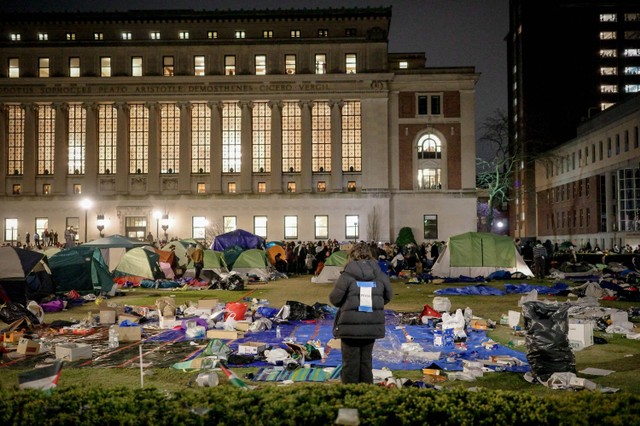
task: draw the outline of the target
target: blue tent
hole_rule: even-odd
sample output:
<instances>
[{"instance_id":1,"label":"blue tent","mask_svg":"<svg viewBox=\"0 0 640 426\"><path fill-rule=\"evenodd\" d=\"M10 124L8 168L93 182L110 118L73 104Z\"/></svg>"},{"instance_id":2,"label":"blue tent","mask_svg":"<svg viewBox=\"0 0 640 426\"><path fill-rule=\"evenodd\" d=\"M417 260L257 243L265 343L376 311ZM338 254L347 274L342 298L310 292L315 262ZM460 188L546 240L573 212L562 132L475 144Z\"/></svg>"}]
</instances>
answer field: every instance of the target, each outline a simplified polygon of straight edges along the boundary
<instances>
[{"instance_id":1,"label":"blue tent","mask_svg":"<svg viewBox=\"0 0 640 426\"><path fill-rule=\"evenodd\" d=\"M265 240L261 237L244 230L240 229L223 234L218 235L214 240L210 248L216 251L220 251L224 252L227 248L238 246L245 250L248 249L264 249L265 245Z\"/></svg>"}]
</instances>

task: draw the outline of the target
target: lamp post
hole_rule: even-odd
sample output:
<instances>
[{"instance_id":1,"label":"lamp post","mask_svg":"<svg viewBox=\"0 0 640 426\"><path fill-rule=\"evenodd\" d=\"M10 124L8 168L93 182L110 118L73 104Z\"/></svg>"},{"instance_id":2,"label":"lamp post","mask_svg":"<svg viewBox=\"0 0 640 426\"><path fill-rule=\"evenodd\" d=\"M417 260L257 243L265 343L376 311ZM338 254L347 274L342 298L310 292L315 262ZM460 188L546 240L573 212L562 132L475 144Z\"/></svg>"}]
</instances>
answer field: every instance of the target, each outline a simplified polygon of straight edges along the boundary
<instances>
[{"instance_id":1,"label":"lamp post","mask_svg":"<svg viewBox=\"0 0 640 426\"><path fill-rule=\"evenodd\" d=\"M84 221L84 241L86 244L87 240L87 231L88 219L87 217L89 208L93 205L92 201L86 198L81 201L81 206L84 210L85 214Z\"/></svg>"},{"instance_id":2,"label":"lamp post","mask_svg":"<svg viewBox=\"0 0 640 426\"><path fill-rule=\"evenodd\" d=\"M165 240L168 240L168 237L167 230L169 226L169 217L167 213L166 213L162 215L162 228L164 232L165 236Z\"/></svg>"},{"instance_id":3,"label":"lamp post","mask_svg":"<svg viewBox=\"0 0 640 426\"><path fill-rule=\"evenodd\" d=\"M159 211L154 211L154 217L156 220L156 238L158 246L158 249L160 246L159 225L159 222L162 216L162 213Z\"/></svg>"},{"instance_id":4,"label":"lamp post","mask_svg":"<svg viewBox=\"0 0 640 426\"><path fill-rule=\"evenodd\" d=\"M102 232L104 230L105 226L105 221L104 216L103 214L99 214L97 215L96 226L99 232L99 234L101 238L105 236L104 235Z\"/></svg>"}]
</instances>

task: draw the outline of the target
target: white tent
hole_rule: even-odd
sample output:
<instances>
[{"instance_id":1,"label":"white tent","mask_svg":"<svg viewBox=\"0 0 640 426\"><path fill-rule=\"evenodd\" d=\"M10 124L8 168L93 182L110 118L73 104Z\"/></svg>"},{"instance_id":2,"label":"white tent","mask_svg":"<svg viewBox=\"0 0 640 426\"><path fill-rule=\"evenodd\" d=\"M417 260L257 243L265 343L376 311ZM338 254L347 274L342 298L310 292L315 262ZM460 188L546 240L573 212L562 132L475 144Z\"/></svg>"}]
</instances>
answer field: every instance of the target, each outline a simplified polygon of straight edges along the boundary
<instances>
[{"instance_id":1,"label":"white tent","mask_svg":"<svg viewBox=\"0 0 640 426\"><path fill-rule=\"evenodd\" d=\"M534 275L517 250L513 241L510 237L486 233L469 232L451 237L444 251L439 256L431 270L431 274L436 277L456 277L463 276L474 277L481 276L486 277L497 271L507 271L511 273L519 272L527 276Z\"/></svg>"},{"instance_id":2,"label":"white tent","mask_svg":"<svg viewBox=\"0 0 640 426\"><path fill-rule=\"evenodd\" d=\"M327 259L319 275L312 277L311 281L314 283L331 283L337 280L348 262L348 251L343 250L339 250L330 255Z\"/></svg>"}]
</instances>

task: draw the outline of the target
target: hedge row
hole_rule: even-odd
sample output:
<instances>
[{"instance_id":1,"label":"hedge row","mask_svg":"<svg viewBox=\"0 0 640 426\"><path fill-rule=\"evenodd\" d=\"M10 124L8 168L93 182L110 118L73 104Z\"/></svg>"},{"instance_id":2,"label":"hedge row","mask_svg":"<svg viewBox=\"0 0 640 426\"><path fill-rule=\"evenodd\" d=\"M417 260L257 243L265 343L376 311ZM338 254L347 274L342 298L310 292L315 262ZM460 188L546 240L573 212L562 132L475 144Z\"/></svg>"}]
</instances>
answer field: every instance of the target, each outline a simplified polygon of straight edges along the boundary
<instances>
[{"instance_id":1,"label":"hedge row","mask_svg":"<svg viewBox=\"0 0 640 426\"><path fill-rule=\"evenodd\" d=\"M122 388L109 390L74 388L56 390L48 395L39 391L10 389L0 390L0 425L142 425L264 425L324 425L333 424L340 408L357 408L361 425L406 425L410 424L467 425L623 425L640 424L640 396L627 394L571 393L559 393L557 397L543 397L517 392L480 390L475 392L459 389L440 391L413 388L403 389L391 389L368 385L350 385L312 386L302 384L288 387L271 387L248 391L227 387L191 389L179 393L169 394L153 389L134 390Z\"/></svg>"}]
</instances>

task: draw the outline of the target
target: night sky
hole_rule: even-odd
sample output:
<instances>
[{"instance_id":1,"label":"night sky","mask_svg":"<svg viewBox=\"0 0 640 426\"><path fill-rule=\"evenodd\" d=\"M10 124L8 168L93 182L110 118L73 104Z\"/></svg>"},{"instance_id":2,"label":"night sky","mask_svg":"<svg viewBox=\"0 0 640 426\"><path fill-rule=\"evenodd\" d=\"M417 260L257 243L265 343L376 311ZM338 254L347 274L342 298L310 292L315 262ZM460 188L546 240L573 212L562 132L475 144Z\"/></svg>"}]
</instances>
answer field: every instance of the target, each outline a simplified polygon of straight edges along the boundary
<instances>
[{"instance_id":1,"label":"night sky","mask_svg":"<svg viewBox=\"0 0 640 426\"><path fill-rule=\"evenodd\" d=\"M476 89L476 128L480 127L485 118L497 109L506 110L507 103L506 58L506 37L508 30L508 0L390 0L386 1L372 0L282 0L276 1L260 0L39 0L0 2L0 13L4 14L17 11L123 11L133 9L189 9L200 10L275 9L384 6L392 6L392 14L390 34L390 52L426 52L428 67L472 66L482 75Z\"/></svg>"}]
</instances>

